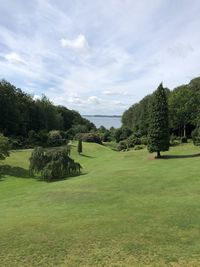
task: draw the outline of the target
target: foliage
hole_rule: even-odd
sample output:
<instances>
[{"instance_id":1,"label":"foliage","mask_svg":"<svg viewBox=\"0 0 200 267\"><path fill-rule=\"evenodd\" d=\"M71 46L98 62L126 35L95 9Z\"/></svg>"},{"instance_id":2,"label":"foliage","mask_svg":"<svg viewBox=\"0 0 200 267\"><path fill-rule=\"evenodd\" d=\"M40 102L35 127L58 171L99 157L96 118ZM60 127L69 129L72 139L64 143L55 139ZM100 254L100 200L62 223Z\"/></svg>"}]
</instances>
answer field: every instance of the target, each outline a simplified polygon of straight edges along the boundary
<instances>
[{"instance_id":1,"label":"foliage","mask_svg":"<svg viewBox=\"0 0 200 267\"><path fill-rule=\"evenodd\" d=\"M64 149L50 150L46 151L41 147L36 147L33 151L30 158L30 171L32 174L37 173L35 174L40 174L43 180L48 181L56 180L75 174L80 174L81 165L69 157L69 151L68 149Z\"/></svg>"},{"instance_id":2,"label":"foliage","mask_svg":"<svg viewBox=\"0 0 200 267\"><path fill-rule=\"evenodd\" d=\"M145 148L145 145L136 145L134 148L134 150L140 150Z\"/></svg>"},{"instance_id":3,"label":"foliage","mask_svg":"<svg viewBox=\"0 0 200 267\"><path fill-rule=\"evenodd\" d=\"M79 139L78 142L77 150L79 154L82 153L82 141L83 140Z\"/></svg>"},{"instance_id":4,"label":"foliage","mask_svg":"<svg viewBox=\"0 0 200 267\"><path fill-rule=\"evenodd\" d=\"M125 150L128 148L128 144L126 140L122 140L124 141L120 141L117 146L117 149L118 151Z\"/></svg>"},{"instance_id":5,"label":"foliage","mask_svg":"<svg viewBox=\"0 0 200 267\"><path fill-rule=\"evenodd\" d=\"M85 142L91 142L95 143L102 144L100 136L96 133L81 133L83 134L78 134L76 135L76 139L80 140L78 139L80 139Z\"/></svg>"},{"instance_id":6,"label":"foliage","mask_svg":"<svg viewBox=\"0 0 200 267\"><path fill-rule=\"evenodd\" d=\"M48 145L51 146L58 146L65 145L67 144L67 140L66 139L62 137L61 132L57 130L53 130L49 132L48 139Z\"/></svg>"},{"instance_id":7,"label":"foliage","mask_svg":"<svg viewBox=\"0 0 200 267\"><path fill-rule=\"evenodd\" d=\"M200 146L200 127L197 126L196 128L192 133L192 138L194 145L199 146Z\"/></svg>"},{"instance_id":8,"label":"foliage","mask_svg":"<svg viewBox=\"0 0 200 267\"><path fill-rule=\"evenodd\" d=\"M140 145L141 143L140 137L139 139L136 135L133 134L127 138L128 147L131 148L135 146L136 145Z\"/></svg>"},{"instance_id":9,"label":"foliage","mask_svg":"<svg viewBox=\"0 0 200 267\"><path fill-rule=\"evenodd\" d=\"M190 137L192 132L197 125L198 119L198 115L200 111L200 79L199 77L192 80L189 84L180 86L171 91L165 87L165 91L168 99L169 107L169 122L170 132L177 136L185 136ZM143 135L147 135L147 132L149 125L150 105L153 94L151 94L143 98L140 102L133 105L127 110L124 113L122 117L123 126L126 126L132 129L134 133L139 131Z\"/></svg>"},{"instance_id":10,"label":"foliage","mask_svg":"<svg viewBox=\"0 0 200 267\"><path fill-rule=\"evenodd\" d=\"M140 140L142 145L145 145L146 146L148 142L147 137L148 136L142 136Z\"/></svg>"},{"instance_id":11,"label":"foliage","mask_svg":"<svg viewBox=\"0 0 200 267\"><path fill-rule=\"evenodd\" d=\"M3 134L0 134L0 160L4 160L5 158L9 156L9 148L10 150L9 139L7 137L3 136Z\"/></svg>"},{"instance_id":12,"label":"foliage","mask_svg":"<svg viewBox=\"0 0 200 267\"><path fill-rule=\"evenodd\" d=\"M108 130L106 130L102 135L101 140L104 142L111 142L113 140L112 133Z\"/></svg>"},{"instance_id":13,"label":"foliage","mask_svg":"<svg viewBox=\"0 0 200 267\"><path fill-rule=\"evenodd\" d=\"M176 146L180 144L180 137L178 137L173 134L170 136L170 146Z\"/></svg>"},{"instance_id":14,"label":"foliage","mask_svg":"<svg viewBox=\"0 0 200 267\"><path fill-rule=\"evenodd\" d=\"M150 109L149 123L148 136L148 149L150 153L154 152L158 152L157 153L158 158L160 155L160 151L167 151L169 148L169 141L170 137L169 135L168 114L168 110L167 95L161 83L158 88L154 93L152 99Z\"/></svg>"},{"instance_id":15,"label":"foliage","mask_svg":"<svg viewBox=\"0 0 200 267\"><path fill-rule=\"evenodd\" d=\"M182 138L181 136L181 143L187 143L188 141L187 137L183 136Z\"/></svg>"},{"instance_id":16,"label":"foliage","mask_svg":"<svg viewBox=\"0 0 200 267\"><path fill-rule=\"evenodd\" d=\"M87 132L93 129L96 129L95 125L86 119L81 117L79 113L75 111L67 109L66 107L54 105L45 95L40 99L34 100L32 96L25 93L8 82L4 80L0 80L0 131L7 136L12 137L18 138L20 136L27 138L31 141L32 145L34 141L40 142L33 132L29 135L29 131L34 131L38 134L41 130L42 131L48 132L52 130L62 130L67 131L73 127L77 131L76 126L79 125Z\"/></svg>"},{"instance_id":17,"label":"foliage","mask_svg":"<svg viewBox=\"0 0 200 267\"><path fill-rule=\"evenodd\" d=\"M115 137L116 141L117 142L127 139L132 133L133 132L129 127L126 126L116 129L115 133Z\"/></svg>"}]
</instances>

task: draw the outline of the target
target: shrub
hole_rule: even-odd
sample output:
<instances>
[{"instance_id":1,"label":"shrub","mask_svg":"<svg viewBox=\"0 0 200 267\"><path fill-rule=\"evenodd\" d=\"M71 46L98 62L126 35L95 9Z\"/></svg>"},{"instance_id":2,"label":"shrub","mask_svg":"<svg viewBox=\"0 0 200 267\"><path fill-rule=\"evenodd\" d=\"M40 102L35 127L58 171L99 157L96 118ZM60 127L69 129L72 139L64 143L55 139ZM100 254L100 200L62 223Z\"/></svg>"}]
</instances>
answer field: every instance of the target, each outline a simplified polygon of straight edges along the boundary
<instances>
[{"instance_id":1,"label":"shrub","mask_svg":"<svg viewBox=\"0 0 200 267\"><path fill-rule=\"evenodd\" d=\"M180 137L178 137L172 134L170 138L170 146L176 146L180 144Z\"/></svg>"},{"instance_id":2,"label":"shrub","mask_svg":"<svg viewBox=\"0 0 200 267\"><path fill-rule=\"evenodd\" d=\"M111 142L112 140L112 136L110 131L108 130L107 130L102 134L101 139L103 142Z\"/></svg>"},{"instance_id":3,"label":"shrub","mask_svg":"<svg viewBox=\"0 0 200 267\"><path fill-rule=\"evenodd\" d=\"M140 139L134 135L130 135L132 136L129 136L127 140L128 146L130 148L135 146L136 145L140 145L141 143Z\"/></svg>"},{"instance_id":4,"label":"shrub","mask_svg":"<svg viewBox=\"0 0 200 267\"><path fill-rule=\"evenodd\" d=\"M182 137L181 139L181 143L187 143L187 137Z\"/></svg>"},{"instance_id":5,"label":"shrub","mask_svg":"<svg viewBox=\"0 0 200 267\"><path fill-rule=\"evenodd\" d=\"M19 149L23 147L23 142L22 144L21 140L10 138L9 141L11 150L12 149Z\"/></svg>"},{"instance_id":6,"label":"shrub","mask_svg":"<svg viewBox=\"0 0 200 267\"><path fill-rule=\"evenodd\" d=\"M142 136L140 140L142 145L145 145L146 147L147 143L147 136Z\"/></svg>"},{"instance_id":7,"label":"shrub","mask_svg":"<svg viewBox=\"0 0 200 267\"><path fill-rule=\"evenodd\" d=\"M46 151L41 147L38 147L33 150L30 160L30 171L32 174L36 173L40 174L44 181L50 181L60 179L66 177L67 175L80 174L81 165L69 157L69 151L66 149L57 149Z\"/></svg>"},{"instance_id":8,"label":"shrub","mask_svg":"<svg viewBox=\"0 0 200 267\"><path fill-rule=\"evenodd\" d=\"M134 148L134 150L140 150L145 148L145 145L136 145Z\"/></svg>"},{"instance_id":9,"label":"shrub","mask_svg":"<svg viewBox=\"0 0 200 267\"><path fill-rule=\"evenodd\" d=\"M132 132L133 131L129 128L125 126L122 127L117 129L116 128L115 135L116 142L117 142L127 139L130 135L131 137Z\"/></svg>"},{"instance_id":10,"label":"shrub","mask_svg":"<svg viewBox=\"0 0 200 267\"><path fill-rule=\"evenodd\" d=\"M62 137L60 131L56 130L53 130L49 132L48 139L48 145L51 146L59 146L67 144L67 140L63 138Z\"/></svg>"},{"instance_id":11,"label":"shrub","mask_svg":"<svg viewBox=\"0 0 200 267\"><path fill-rule=\"evenodd\" d=\"M101 139L99 135L95 133L84 133L76 135L76 138L80 139L85 142L91 142L95 143L102 144Z\"/></svg>"},{"instance_id":12,"label":"shrub","mask_svg":"<svg viewBox=\"0 0 200 267\"><path fill-rule=\"evenodd\" d=\"M10 147L9 143L9 139L2 134L0 134L0 160L4 160L5 158L9 156L9 151Z\"/></svg>"},{"instance_id":13,"label":"shrub","mask_svg":"<svg viewBox=\"0 0 200 267\"><path fill-rule=\"evenodd\" d=\"M120 141L118 144L117 149L118 151L125 150L128 148L128 144L127 141L123 140L125 141Z\"/></svg>"},{"instance_id":14,"label":"shrub","mask_svg":"<svg viewBox=\"0 0 200 267\"><path fill-rule=\"evenodd\" d=\"M197 127L192 133L192 138L194 145L200 146L200 128Z\"/></svg>"}]
</instances>

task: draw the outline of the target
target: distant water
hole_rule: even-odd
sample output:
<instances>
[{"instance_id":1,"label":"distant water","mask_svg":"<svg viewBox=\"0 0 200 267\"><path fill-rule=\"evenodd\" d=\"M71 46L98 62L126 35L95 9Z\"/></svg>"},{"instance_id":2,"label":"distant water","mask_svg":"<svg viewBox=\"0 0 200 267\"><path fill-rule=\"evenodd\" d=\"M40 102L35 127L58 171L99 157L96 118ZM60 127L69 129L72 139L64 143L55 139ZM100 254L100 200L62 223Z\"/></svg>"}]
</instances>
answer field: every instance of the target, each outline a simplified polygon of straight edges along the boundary
<instances>
[{"instance_id":1,"label":"distant water","mask_svg":"<svg viewBox=\"0 0 200 267\"><path fill-rule=\"evenodd\" d=\"M99 126L104 126L105 128L110 129L112 127L117 128L121 127L122 123L121 122L121 117L104 117L88 116L82 116L84 117L93 123L94 123L97 128L101 127Z\"/></svg>"}]
</instances>

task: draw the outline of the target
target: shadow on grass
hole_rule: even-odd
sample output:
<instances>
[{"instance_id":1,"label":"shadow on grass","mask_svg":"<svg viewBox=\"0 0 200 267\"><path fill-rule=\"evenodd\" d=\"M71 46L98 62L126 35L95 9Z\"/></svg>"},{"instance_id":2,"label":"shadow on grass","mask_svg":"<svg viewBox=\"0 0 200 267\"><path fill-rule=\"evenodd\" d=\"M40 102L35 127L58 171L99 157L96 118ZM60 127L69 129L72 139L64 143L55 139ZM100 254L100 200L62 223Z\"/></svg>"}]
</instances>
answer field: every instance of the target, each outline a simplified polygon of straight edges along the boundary
<instances>
[{"instance_id":1,"label":"shadow on grass","mask_svg":"<svg viewBox=\"0 0 200 267\"><path fill-rule=\"evenodd\" d=\"M56 179L49 181L47 181L41 178L42 177L37 177L37 181L40 182L44 182L51 183L64 181L72 179L76 177L82 176L88 174L86 173L82 173L78 174L74 174L67 176L64 178Z\"/></svg>"},{"instance_id":2,"label":"shadow on grass","mask_svg":"<svg viewBox=\"0 0 200 267\"><path fill-rule=\"evenodd\" d=\"M29 171L29 170L19 167L15 167L8 165L1 165L0 168L0 177L4 175L14 176L16 177L27 178L31 178Z\"/></svg>"},{"instance_id":3,"label":"shadow on grass","mask_svg":"<svg viewBox=\"0 0 200 267\"><path fill-rule=\"evenodd\" d=\"M193 154L179 155L164 155L159 158L155 158L158 159L177 159L181 158L179 159L185 158L189 158L200 157L200 153L196 153L198 154Z\"/></svg>"},{"instance_id":4,"label":"shadow on grass","mask_svg":"<svg viewBox=\"0 0 200 267\"><path fill-rule=\"evenodd\" d=\"M80 156L90 158L95 158L95 157L83 154L80 154Z\"/></svg>"}]
</instances>

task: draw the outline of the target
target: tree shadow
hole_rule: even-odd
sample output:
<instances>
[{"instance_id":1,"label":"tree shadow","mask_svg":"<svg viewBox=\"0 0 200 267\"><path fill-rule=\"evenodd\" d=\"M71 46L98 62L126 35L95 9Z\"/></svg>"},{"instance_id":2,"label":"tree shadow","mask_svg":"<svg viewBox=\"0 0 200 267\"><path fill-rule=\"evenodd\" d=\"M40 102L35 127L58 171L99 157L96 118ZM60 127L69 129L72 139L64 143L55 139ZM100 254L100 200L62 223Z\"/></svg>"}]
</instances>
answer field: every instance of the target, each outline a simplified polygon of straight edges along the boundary
<instances>
[{"instance_id":1,"label":"tree shadow","mask_svg":"<svg viewBox=\"0 0 200 267\"><path fill-rule=\"evenodd\" d=\"M83 154L80 154L80 156L90 158L95 158L95 157Z\"/></svg>"},{"instance_id":2,"label":"tree shadow","mask_svg":"<svg viewBox=\"0 0 200 267\"><path fill-rule=\"evenodd\" d=\"M72 179L76 177L82 176L88 174L87 172L83 172L85 173L73 174L69 175L63 178L54 179L50 181L47 181L41 178L42 177L37 177L37 181L39 182L43 182L52 183L64 181Z\"/></svg>"},{"instance_id":3,"label":"tree shadow","mask_svg":"<svg viewBox=\"0 0 200 267\"><path fill-rule=\"evenodd\" d=\"M23 178L31 178L31 176L29 170L19 167L7 165L1 165L0 168L0 177L4 176L2 175L6 175L13 176Z\"/></svg>"},{"instance_id":4,"label":"tree shadow","mask_svg":"<svg viewBox=\"0 0 200 267\"><path fill-rule=\"evenodd\" d=\"M193 154L179 155L164 155L159 158L156 159L177 159L181 158L179 159L186 158L191 158L200 157L200 153L196 153L198 154Z\"/></svg>"}]
</instances>

